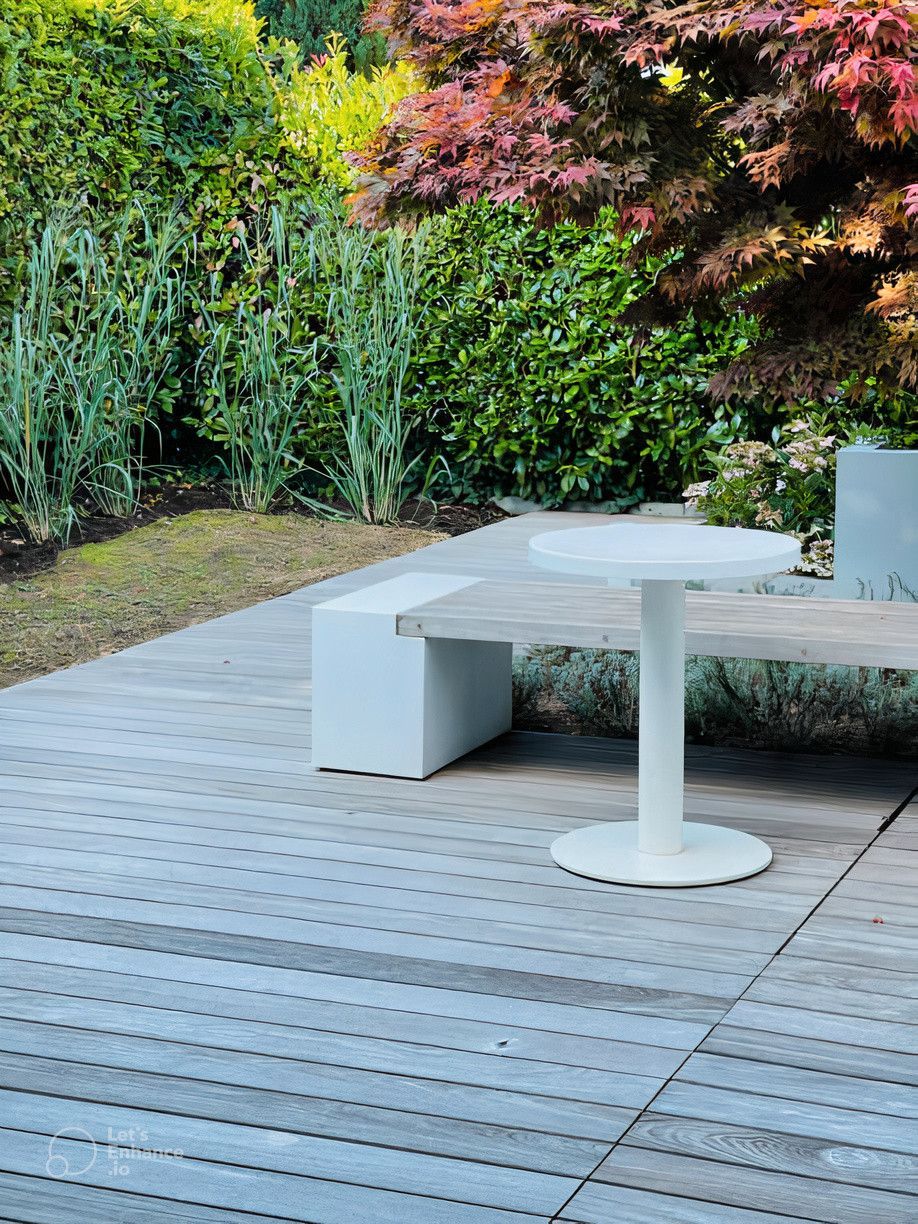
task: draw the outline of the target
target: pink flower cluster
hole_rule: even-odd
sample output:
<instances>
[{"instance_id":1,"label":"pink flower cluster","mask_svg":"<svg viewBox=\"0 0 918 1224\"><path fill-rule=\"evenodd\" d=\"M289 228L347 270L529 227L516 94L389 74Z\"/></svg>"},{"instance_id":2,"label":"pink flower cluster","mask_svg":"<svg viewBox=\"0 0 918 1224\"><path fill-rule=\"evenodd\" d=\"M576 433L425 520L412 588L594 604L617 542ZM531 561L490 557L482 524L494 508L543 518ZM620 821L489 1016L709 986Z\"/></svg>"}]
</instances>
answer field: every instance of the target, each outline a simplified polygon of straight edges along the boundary
<instances>
[{"instance_id":1,"label":"pink flower cluster","mask_svg":"<svg viewBox=\"0 0 918 1224\"><path fill-rule=\"evenodd\" d=\"M828 464L827 452L833 452L836 439L834 435L822 436L813 433L809 424L804 420L796 420L788 427L787 432L794 434L803 434L807 435L786 443L782 449L788 457L788 463L790 467L802 473L827 470Z\"/></svg>"}]
</instances>

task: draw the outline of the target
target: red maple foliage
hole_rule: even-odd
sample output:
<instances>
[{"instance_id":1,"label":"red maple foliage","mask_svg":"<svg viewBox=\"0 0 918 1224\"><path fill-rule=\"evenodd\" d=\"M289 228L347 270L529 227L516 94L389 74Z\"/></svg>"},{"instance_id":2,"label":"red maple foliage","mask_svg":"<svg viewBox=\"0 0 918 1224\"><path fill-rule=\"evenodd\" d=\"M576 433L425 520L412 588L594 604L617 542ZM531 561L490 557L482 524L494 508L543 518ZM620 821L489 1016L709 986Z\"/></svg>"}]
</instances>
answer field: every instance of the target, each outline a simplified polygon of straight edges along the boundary
<instances>
[{"instance_id":1,"label":"red maple foliage","mask_svg":"<svg viewBox=\"0 0 918 1224\"><path fill-rule=\"evenodd\" d=\"M717 379L716 393L763 388L782 399L821 397L852 373L893 385L918 388L918 0L695 0L680 4L657 0L378 0L373 21L387 32L394 53L414 61L429 87L404 101L364 155L352 206L363 221L377 225L482 197L532 206L545 224L563 216L589 221L605 204L616 208L622 227L643 232L637 249L679 252L659 282L659 307L722 308L725 297L760 316L765 326L762 345Z\"/></svg>"}]
</instances>

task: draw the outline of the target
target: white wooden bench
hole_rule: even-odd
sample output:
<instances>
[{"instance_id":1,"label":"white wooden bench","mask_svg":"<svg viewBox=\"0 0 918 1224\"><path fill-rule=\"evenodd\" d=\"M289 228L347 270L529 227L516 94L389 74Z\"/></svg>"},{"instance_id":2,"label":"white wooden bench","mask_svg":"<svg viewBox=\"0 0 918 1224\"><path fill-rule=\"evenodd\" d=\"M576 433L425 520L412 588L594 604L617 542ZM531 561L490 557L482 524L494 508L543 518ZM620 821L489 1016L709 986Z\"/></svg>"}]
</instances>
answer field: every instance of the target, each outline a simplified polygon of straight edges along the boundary
<instances>
[{"instance_id":1,"label":"white wooden bench","mask_svg":"<svg viewBox=\"0 0 918 1224\"><path fill-rule=\"evenodd\" d=\"M319 605L313 611L313 764L317 767L422 778L511 726L511 647L516 644L637 650L639 638L640 590L536 582L514 583L437 574L408 574ZM688 591L686 613L686 652L696 655L918 670L918 604Z\"/></svg>"}]
</instances>

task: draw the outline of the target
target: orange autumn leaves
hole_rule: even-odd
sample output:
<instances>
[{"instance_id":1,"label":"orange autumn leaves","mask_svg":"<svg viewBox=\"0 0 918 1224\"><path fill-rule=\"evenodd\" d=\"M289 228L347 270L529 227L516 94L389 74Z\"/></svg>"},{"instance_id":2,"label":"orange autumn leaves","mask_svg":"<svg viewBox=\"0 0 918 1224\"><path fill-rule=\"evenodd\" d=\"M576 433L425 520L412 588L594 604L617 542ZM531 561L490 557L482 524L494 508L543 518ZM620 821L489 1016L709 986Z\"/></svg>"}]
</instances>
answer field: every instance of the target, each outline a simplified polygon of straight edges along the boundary
<instances>
[{"instance_id":1,"label":"orange autumn leaves","mask_svg":"<svg viewBox=\"0 0 918 1224\"><path fill-rule=\"evenodd\" d=\"M526 205L548 223L563 215L587 222L607 205L616 209L623 227L640 231L642 248L682 251L682 259L659 278L658 297L665 311L678 304L698 309L736 293L764 323L763 347L720 381L721 395L764 387L778 398L827 393L854 368L887 384L918 382L918 323L912 309L918 229L918 7L913 0L692 0L611 0L602 4L566 0L378 0L375 20L388 34L398 54L409 57L427 82L427 90L402 102L391 122L358 160L360 173L352 207L365 222L378 224L480 198Z\"/></svg>"}]
</instances>

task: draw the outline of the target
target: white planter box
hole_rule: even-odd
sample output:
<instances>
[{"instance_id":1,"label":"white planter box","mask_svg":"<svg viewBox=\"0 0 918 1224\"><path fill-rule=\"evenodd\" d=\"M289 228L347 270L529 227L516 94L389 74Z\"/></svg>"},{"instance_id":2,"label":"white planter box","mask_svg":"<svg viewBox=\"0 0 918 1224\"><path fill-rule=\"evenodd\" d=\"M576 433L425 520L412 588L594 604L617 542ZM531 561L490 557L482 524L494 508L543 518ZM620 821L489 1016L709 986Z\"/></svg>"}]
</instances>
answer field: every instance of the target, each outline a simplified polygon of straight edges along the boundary
<instances>
[{"instance_id":1,"label":"white planter box","mask_svg":"<svg viewBox=\"0 0 918 1224\"><path fill-rule=\"evenodd\" d=\"M883 599L908 599L910 591L918 593L918 451L888 450L863 445L844 448L838 452L837 467L835 537L835 583L837 596Z\"/></svg>"}]
</instances>

